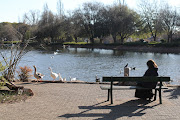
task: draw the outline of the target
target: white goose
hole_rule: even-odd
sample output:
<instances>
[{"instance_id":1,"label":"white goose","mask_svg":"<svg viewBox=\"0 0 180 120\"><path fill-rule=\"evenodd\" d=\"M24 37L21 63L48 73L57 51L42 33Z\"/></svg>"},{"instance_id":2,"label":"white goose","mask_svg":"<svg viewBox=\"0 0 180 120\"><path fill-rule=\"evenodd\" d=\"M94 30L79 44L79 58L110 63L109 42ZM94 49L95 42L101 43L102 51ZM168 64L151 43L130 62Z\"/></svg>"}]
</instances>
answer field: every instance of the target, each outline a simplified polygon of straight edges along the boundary
<instances>
[{"instance_id":1,"label":"white goose","mask_svg":"<svg viewBox=\"0 0 180 120\"><path fill-rule=\"evenodd\" d=\"M41 79L46 75L40 74L42 73L37 73L36 68L35 64L33 67L34 67L35 71L34 72L34 76L37 80L37 83L39 79L43 80Z\"/></svg>"},{"instance_id":2,"label":"white goose","mask_svg":"<svg viewBox=\"0 0 180 120\"><path fill-rule=\"evenodd\" d=\"M135 67L128 67L128 62L124 68L124 76L129 76L129 71L134 70L137 68Z\"/></svg>"},{"instance_id":3,"label":"white goose","mask_svg":"<svg viewBox=\"0 0 180 120\"><path fill-rule=\"evenodd\" d=\"M62 78L59 72L58 74L60 82L61 81L66 81L66 78Z\"/></svg>"},{"instance_id":4,"label":"white goose","mask_svg":"<svg viewBox=\"0 0 180 120\"><path fill-rule=\"evenodd\" d=\"M52 73L52 68L50 66L49 68L51 72L51 74L50 74L53 79L54 82L55 80L58 76L58 74L53 72Z\"/></svg>"},{"instance_id":5,"label":"white goose","mask_svg":"<svg viewBox=\"0 0 180 120\"><path fill-rule=\"evenodd\" d=\"M71 75L70 77L70 81L76 81L78 79L74 78L71 78Z\"/></svg>"}]
</instances>

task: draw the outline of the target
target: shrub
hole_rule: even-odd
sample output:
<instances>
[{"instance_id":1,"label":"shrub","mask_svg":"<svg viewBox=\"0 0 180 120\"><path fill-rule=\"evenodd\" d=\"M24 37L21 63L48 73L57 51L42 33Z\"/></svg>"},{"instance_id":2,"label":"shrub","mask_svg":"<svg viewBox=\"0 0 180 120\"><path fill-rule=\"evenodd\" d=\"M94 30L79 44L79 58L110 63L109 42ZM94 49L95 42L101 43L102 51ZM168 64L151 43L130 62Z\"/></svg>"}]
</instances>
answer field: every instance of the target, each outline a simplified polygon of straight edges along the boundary
<instances>
[{"instance_id":1,"label":"shrub","mask_svg":"<svg viewBox=\"0 0 180 120\"><path fill-rule=\"evenodd\" d=\"M129 46L143 46L148 45L148 43L144 41L141 40L141 41L130 42L124 43L124 45Z\"/></svg>"},{"instance_id":2,"label":"shrub","mask_svg":"<svg viewBox=\"0 0 180 120\"><path fill-rule=\"evenodd\" d=\"M164 39L159 40L162 42L160 43L165 43L167 41Z\"/></svg>"},{"instance_id":3,"label":"shrub","mask_svg":"<svg viewBox=\"0 0 180 120\"><path fill-rule=\"evenodd\" d=\"M6 79L2 76L0 76L0 89L3 88L3 87L6 83Z\"/></svg>"},{"instance_id":4,"label":"shrub","mask_svg":"<svg viewBox=\"0 0 180 120\"><path fill-rule=\"evenodd\" d=\"M32 70L30 67L26 66L23 67L19 67L20 69L21 70L17 71L18 75L20 81L25 82L27 82L32 75L31 76Z\"/></svg>"}]
</instances>

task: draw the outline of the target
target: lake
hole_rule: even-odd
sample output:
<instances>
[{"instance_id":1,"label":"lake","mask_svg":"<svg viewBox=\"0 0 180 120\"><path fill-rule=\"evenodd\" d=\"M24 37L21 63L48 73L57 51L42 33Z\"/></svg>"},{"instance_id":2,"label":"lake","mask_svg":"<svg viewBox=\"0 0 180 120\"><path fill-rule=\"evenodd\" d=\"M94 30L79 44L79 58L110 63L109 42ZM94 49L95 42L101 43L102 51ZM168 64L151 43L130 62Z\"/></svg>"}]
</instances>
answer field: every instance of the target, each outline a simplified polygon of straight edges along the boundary
<instances>
[{"instance_id":1,"label":"lake","mask_svg":"<svg viewBox=\"0 0 180 120\"><path fill-rule=\"evenodd\" d=\"M123 76L123 69L127 62L129 67L136 67L136 70L130 71L130 76L142 76L147 69L146 63L149 59L153 59L157 63L159 70L159 76L170 76L173 81L171 84L180 84L180 75L179 77L180 69L180 63L179 65L180 58L180 54L172 54L144 52L134 52L120 51L101 49L74 48L62 49L59 48L57 51L57 54L55 54L56 50L32 50L25 55L23 57L18 66L28 66L32 68L34 73L33 65L36 65L37 71L45 75L44 80L54 80L50 76L50 71L48 67L52 68L53 72L60 73L62 77L67 79L68 82L70 75L73 79L75 76L78 80L90 82L95 82L95 76L102 78L102 76Z\"/></svg>"}]
</instances>

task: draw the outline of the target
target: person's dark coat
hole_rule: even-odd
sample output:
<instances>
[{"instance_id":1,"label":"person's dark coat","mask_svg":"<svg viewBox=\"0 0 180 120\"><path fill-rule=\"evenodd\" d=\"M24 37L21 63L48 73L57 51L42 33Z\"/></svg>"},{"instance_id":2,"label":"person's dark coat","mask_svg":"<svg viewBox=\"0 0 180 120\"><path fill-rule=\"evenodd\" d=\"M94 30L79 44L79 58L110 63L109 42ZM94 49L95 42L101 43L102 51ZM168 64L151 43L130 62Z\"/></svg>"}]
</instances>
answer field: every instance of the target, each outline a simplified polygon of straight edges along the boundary
<instances>
[{"instance_id":1,"label":"person's dark coat","mask_svg":"<svg viewBox=\"0 0 180 120\"><path fill-rule=\"evenodd\" d=\"M144 89L146 90L140 89L136 89L135 96L136 97L143 99L147 99L147 98L151 99L153 97L152 88L155 88L157 84L157 82L139 82L138 81L137 86L148 88L151 88L149 89ZM145 72L144 76L158 76L158 71L157 73L158 69L159 68L150 68Z\"/></svg>"}]
</instances>

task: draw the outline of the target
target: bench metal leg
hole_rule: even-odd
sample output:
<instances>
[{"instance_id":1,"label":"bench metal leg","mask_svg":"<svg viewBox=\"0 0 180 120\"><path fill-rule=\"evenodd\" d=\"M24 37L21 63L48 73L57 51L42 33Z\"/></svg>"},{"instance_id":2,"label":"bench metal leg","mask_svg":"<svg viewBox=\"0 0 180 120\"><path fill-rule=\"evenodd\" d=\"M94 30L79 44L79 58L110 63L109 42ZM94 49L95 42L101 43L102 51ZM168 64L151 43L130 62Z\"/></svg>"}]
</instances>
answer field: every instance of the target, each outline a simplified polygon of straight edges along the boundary
<instances>
[{"instance_id":1,"label":"bench metal leg","mask_svg":"<svg viewBox=\"0 0 180 120\"><path fill-rule=\"evenodd\" d=\"M113 85L113 81L111 77L111 83L110 90L111 100L111 104L113 104L113 97L112 93Z\"/></svg>"},{"instance_id":2,"label":"bench metal leg","mask_svg":"<svg viewBox=\"0 0 180 120\"><path fill-rule=\"evenodd\" d=\"M111 100L111 104L113 104L113 100L112 89L110 90Z\"/></svg>"},{"instance_id":3,"label":"bench metal leg","mask_svg":"<svg viewBox=\"0 0 180 120\"><path fill-rule=\"evenodd\" d=\"M162 104L162 100L161 93L161 89L159 89L159 98L160 104Z\"/></svg>"},{"instance_id":4,"label":"bench metal leg","mask_svg":"<svg viewBox=\"0 0 180 120\"><path fill-rule=\"evenodd\" d=\"M157 89L155 89L154 100L155 101L156 101L157 91Z\"/></svg>"},{"instance_id":5,"label":"bench metal leg","mask_svg":"<svg viewBox=\"0 0 180 120\"><path fill-rule=\"evenodd\" d=\"M108 89L108 96L107 101L109 101L110 89Z\"/></svg>"},{"instance_id":6,"label":"bench metal leg","mask_svg":"<svg viewBox=\"0 0 180 120\"><path fill-rule=\"evenodd\" d=\"M107 101L109 101L110 96L111 98L111 104L113 104L113 100L112 91L111 89L108 89L108 96Z\"/></svg>"},{"instance_id":7,"label":"bench metal leg","mask_svg":"<svg viewBox=\"0 0 180 120\"><path fill-rule=\"evenodd\" d=\"M159 100L160 104L162 104L162 100L161 89L155 89L155 93L154 96L155 94L154 98L154 102L156 100L157 92L158 90L159 92Z\"/></svg>"}]
</instances>

